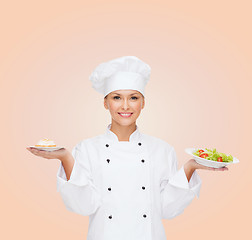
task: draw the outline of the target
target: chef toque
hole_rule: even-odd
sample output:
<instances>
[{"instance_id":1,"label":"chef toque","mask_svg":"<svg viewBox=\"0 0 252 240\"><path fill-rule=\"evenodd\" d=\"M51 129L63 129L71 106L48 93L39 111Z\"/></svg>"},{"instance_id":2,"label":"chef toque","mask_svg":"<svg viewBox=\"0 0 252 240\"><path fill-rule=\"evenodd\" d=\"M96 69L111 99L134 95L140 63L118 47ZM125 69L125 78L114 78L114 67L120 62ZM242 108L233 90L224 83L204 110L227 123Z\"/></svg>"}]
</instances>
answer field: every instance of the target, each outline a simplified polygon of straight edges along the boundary
<instances>
[{"instance_id":1,"label":"chef toque","mask_svg":"<svg viewBox=\"0 0 252 240\"><path fill-rule=\"evenodd\" d=\"M134 56L123 56L98 65L89 77L89 78L92 83L92 87L97 91L105 96L111 92L116 90L129 89L136 90L140 92L144 97L144 90L146 85L150 78L150 74L151 70L150 66L138 58Z\"/></svg>"}]
</instances>

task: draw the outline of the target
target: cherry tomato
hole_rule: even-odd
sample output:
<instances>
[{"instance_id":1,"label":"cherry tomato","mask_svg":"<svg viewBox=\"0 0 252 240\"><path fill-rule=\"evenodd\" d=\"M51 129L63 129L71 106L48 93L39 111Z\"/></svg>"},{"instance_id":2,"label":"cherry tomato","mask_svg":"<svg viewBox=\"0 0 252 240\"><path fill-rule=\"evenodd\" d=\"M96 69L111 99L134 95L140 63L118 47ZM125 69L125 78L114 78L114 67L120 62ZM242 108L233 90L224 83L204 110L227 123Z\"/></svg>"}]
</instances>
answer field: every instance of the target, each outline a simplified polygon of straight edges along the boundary
<instances>
[{"instance_id":1,"label":"cherry tomato","mask_svg":"<svg viewBox=\"0 0 252 240\"><path fill-rule=\"evenodd\" d=\"M198 156L204 158L208 157L208 154L206 153L202 153L204 154L202 154Z\"/></svg>"},{"instance_id":2,"label":"cherry tomato","mask_svg":"<svg viewBox=\"0 0 252 240\"><path fill-rule=\"evenodd\" d=\"M217 161L219 162L223 162L223 161L222 157L218 157Z\"/></svg>"},{"instance_id":3,"label":"cherry tomato","mask_svg":"<svg viewBox=\"0 0 252 240\"><path fill-rule=\"evenodd\" d=\"M204 152L204 150L199 150L199 154L200 153Z\"/></svg>"}]
</instances>

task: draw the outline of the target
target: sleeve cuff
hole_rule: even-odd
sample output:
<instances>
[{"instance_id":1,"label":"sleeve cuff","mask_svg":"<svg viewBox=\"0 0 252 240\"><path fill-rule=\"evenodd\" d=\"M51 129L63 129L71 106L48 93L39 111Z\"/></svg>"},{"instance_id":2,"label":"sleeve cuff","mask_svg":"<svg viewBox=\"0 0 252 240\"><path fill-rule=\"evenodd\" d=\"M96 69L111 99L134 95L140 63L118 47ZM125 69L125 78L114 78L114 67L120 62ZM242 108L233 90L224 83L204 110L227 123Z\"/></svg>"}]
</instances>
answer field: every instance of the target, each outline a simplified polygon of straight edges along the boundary
<instances>
[{"instance_id":1,"label":"sleeve cuff","mask_svg":"<svg viewBox=\"0 0 252 240\"><path fill-rule=\"evenodd\" d=\"M189 182L188 182L184 169L184 167L183 167L173 175L169 180L169 184L170 184L176 187L192 191L196 197L197 196L199 199L199 195L201 186L201 180L198 174L195 170L191 177Z\"/></svg>"},{"instance_id":2,"label":"sleeve cuff","mask_svg":"<svg viewBox=\"0 0 252 240\"><path fill-rule=\"evenodd\" d=\"M84 175L82 173L81 177L76 171L76 161L75 161L70 178L71 179L67 180L66 175L64 168L62 164L62 162L60 162L60 165L57 174L57 192L59 192L62 187L66 184L71 184L79 186L84 186L88 184L89 182L88 178Z\"/></svg>"}]
</instances>

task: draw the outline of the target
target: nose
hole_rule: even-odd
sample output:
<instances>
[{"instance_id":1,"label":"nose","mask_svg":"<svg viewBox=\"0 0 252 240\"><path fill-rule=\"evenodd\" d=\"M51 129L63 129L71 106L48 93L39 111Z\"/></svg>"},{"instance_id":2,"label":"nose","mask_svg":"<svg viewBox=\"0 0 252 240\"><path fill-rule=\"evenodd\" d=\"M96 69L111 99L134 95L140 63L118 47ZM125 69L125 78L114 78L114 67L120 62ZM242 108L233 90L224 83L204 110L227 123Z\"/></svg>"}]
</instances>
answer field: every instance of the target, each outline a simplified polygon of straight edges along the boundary
<instances>
[{"instance_id":1,"label":"nose","mask_svg":"<svg viewBox=\"0 0 252 240\"><path fill-rule=\"evenodd\" d=\"M126 98L123 103L123 107L122 105L123 109L127 110L129 107L128 106L128 102Z\"/></svg>"}]
</instances>

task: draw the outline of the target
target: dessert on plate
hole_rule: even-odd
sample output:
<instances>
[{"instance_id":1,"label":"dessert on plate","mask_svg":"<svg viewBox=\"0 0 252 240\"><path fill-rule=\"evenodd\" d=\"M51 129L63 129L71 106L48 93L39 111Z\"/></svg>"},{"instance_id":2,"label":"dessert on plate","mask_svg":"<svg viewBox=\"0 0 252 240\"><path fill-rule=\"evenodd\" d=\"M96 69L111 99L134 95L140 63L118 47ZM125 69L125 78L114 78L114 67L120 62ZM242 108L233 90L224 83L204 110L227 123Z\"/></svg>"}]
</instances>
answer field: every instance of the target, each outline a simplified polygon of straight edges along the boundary
<instances>
[{"instance_id":1,"label":"dessert on plate","mask_svg":"<svg viewBox=\"0 0 252 240\"><path fill-rule=\"evenodd\" d=\"M41 140L34 146L37 147L56 147L56 145L53 140L52 140L45 138Z\"/></svg>"},{"instance_id":2,"label":"dessert on plate","mask_svg":"<svg viewBox=\"0 0 252 240\"><path fill-rule=\"evenodd\" d=\"M54 142L53 140L46 138L42 139L37 143L37 144L33 146L29 146L29 148L33 148L46 151L53 151L65 148L63 147L57 146Z\"/></svg>"}]
</instances>

